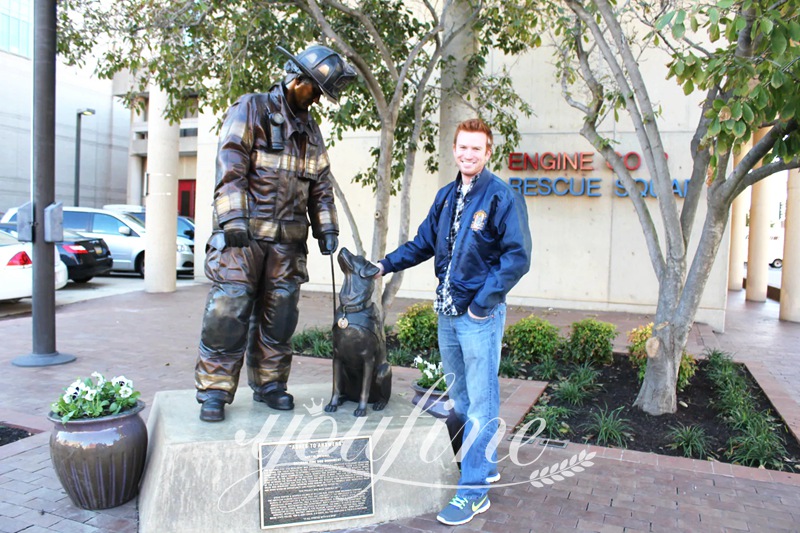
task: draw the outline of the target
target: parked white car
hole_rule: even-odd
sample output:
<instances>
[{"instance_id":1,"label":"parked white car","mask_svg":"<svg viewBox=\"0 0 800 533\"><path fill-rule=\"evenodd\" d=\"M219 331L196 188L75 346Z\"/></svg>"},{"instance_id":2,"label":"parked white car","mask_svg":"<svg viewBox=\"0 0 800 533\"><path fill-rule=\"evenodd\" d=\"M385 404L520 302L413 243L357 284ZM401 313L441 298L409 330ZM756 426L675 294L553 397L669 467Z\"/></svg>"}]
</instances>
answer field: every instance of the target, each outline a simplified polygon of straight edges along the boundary
<instances>
[{"instance_id":1,"label":"parked white car","mask_svg":"<svg viewBox=\"0 0 800 533\"><path fill-rule=\"evenodd\" d=\"M33 278L32 247L31 243L21 243L15 238L5 233L0 232L0 301L13 301L32 296L33 288ZM55 252L55 288L60 289L66 285L68 278L66 265L60 259L59 255Z\"/></svg>"},{"instance_id":2,"label":"parked white car","mask_svg":"<svg viewBox=\"0 0 800 533\"><path fill-rule=\"evenodd\" d=\"M114 271L132 271L144 276L145 262L145 227L140 221L129 215L118 212L91 208L75 207L63 207L63 227L86 237L103 239L112 253ZM194 269L194 244L189 239L178 236L176 244L177 274L192 274ZM17 208L12 208L2 217L2 222L16 222Z\"/></svg>"}]
</instances>

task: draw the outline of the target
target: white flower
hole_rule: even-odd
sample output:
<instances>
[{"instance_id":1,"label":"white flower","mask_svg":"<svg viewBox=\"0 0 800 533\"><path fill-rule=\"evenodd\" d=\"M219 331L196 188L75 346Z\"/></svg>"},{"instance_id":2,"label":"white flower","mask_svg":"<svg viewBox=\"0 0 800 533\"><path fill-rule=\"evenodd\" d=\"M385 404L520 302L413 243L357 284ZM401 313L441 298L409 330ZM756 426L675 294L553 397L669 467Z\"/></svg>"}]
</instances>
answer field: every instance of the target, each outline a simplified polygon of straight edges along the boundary
<instances>
[{"instance_id":1,"label":"white flower","mask_svg":"<svg viewBox=\"0 0 800 533\"><path fill-rule=\"evenodd\" d=\"M423 369L423 375L427 378L431 379L433 378L433 374L429 369L425 369L424 371Z\"/></svg>"},{"instance_id":2,"label":"white flower","mask_svg":"<svg viewBox=\"0 0 800 533\"><path fill-rule=\"evenodd\" d=\"M103 375L98 372L94 372L90 375L93 377L97 380L97 383L98 387L102 387L106 382L106 380Z\"/></svg>"},{"instance_id":3,"label":"white flower","mask_svg":"<svg viewBox=\"0 0 800 533\"><path fill-rule=\"evenodd\" d=\"M68 392L62 396L63 401L67 404L71 404L72 400L72 397L70 393Z\"/></svg>"},{"instance_id":4,"label":"white flower","mask_svg":"<svg viewBox=\"0 0 800 533\"><path fill-rule=\"evenodd\" d=\"M123 387L131 388L133 387L133 383L130 379L129 381L125 376L117 376L112 379L112 383L117 384Z\"/></svg>"},{"instance_id":5,"label":"white flower","mask_svg":"<svg viewBox=\"0 0 800 533\"><path fill-rule=\"evenodd\" d=\"M414 364L417 365L422 364L424 361L420 355L416 356L414 360Z\"/></svg>"},{"instance_id":6,"label":"white flower","mask_svg":"<svg viewBox=\"0 0 800 533\"><path fill-rule=\"evenodd\" d=\"M96 395L97 391L96 389L88 389L85 391L84 398L88 401L92 401Z\"/></svg>"},{"instance_id":7,"label":"white flower","mask_svg":"<svg viewBox=\"0 0 800 533\"><path fill-rule=\"evenodd\" d=\"M127 385L123 385L120 390L119 393L122 398L126 398L130 397L133 392L133 390L129 387Z\"/></svg>"}]
</instances>

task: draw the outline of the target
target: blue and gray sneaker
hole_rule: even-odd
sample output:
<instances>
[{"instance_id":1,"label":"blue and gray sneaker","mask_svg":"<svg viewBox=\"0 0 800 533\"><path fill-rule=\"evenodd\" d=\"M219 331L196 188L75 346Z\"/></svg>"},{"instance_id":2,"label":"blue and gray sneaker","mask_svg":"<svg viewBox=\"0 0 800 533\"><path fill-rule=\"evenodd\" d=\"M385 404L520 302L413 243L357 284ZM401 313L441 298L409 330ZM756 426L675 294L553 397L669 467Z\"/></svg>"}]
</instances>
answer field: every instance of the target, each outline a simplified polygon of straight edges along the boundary
<instances>
[{"instance_id":1,"label":"blue and gray sneaker","mask_svg":"<svg viewBox=\"0 0 800 533\"><path fill-rule=\"evenodd\" d=\"M472 520L475 515L485 512L490 508L490 502L487 493L482 496L472 499L463 498L456 495L442 511L437 516L437 520L446 525L459 525L464 524Z\"/></svg>"},{"instance_id":2,"label":"blue and gray sneaker","mask_svg":"<svg viewBox=\"0 0 800 533\"><path fill-rule=\"evenodd\" d=\"M494 483L500 480L501 476L499 472L493 472L495 473L490 473L486 480L487 483Z\"/></svg>"}]
</instances>

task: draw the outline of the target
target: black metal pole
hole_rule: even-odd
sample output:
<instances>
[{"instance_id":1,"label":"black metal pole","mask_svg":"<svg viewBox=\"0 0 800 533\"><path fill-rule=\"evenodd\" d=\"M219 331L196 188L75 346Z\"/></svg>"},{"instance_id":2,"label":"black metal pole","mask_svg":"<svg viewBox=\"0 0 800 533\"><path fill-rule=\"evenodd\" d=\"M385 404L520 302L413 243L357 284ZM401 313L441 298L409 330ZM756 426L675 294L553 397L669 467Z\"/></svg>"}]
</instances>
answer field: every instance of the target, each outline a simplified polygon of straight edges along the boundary
<instances>
[{"instance_id":1,"label":"black metal pole","mask_svg":"<svg viewBox=\"0 0 800 533\"><path fill-rule=\"evenodd\" d=\"M56 18L56 0L34 0L34 69L33 92L33 186L34 198L33 257L32 333L33 353L15 358L12 363L17 366L46 366L67 363L75 360L75 356L57 353L55 343L55 246L44 239L44 209L55 201L54 163L55 159Z\"/></svg>"},{"instance_id":2,"label":"black metal pole","mask_svg":"<svg viewBox=\"0 0 800 533\"><path fill-rule=\"evenodd\" d=\"M81 121L83 114L82 112L78 112L76 116L77 117L76 124L75 168L74 175L74 206L79 206L80 196L80 161L81 139Z\"/></svg>"}]
</instances>

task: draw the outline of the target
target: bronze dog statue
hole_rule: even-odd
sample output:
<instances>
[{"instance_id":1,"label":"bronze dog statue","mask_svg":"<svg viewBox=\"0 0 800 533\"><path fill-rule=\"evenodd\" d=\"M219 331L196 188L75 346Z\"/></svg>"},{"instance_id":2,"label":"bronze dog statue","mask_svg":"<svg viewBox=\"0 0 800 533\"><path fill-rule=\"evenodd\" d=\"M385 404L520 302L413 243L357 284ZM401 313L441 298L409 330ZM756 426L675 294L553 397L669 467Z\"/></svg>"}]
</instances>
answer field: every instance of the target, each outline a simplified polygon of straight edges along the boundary
<instances>
[{"instance_id":1,"label":"bronze dog statue","mask_svg":"<svg viewBox=\"0 0 800 533\"><path fill-rule=\"evenodd\" d=\"M379 272L378 267L361 256L356 256L343 247L338 255L338 262L345 276L341 290L332 331L333 347L333 390L331 400L325 408L325 412L334 412L346 401L359 402L353 416L366 416L367 403L372 403L375 411L382 410L388 402L391 392L391 366L387 363L385 339L379 314L371 300L375 282L374 276Z\"/></svg>"}]
</instances>

